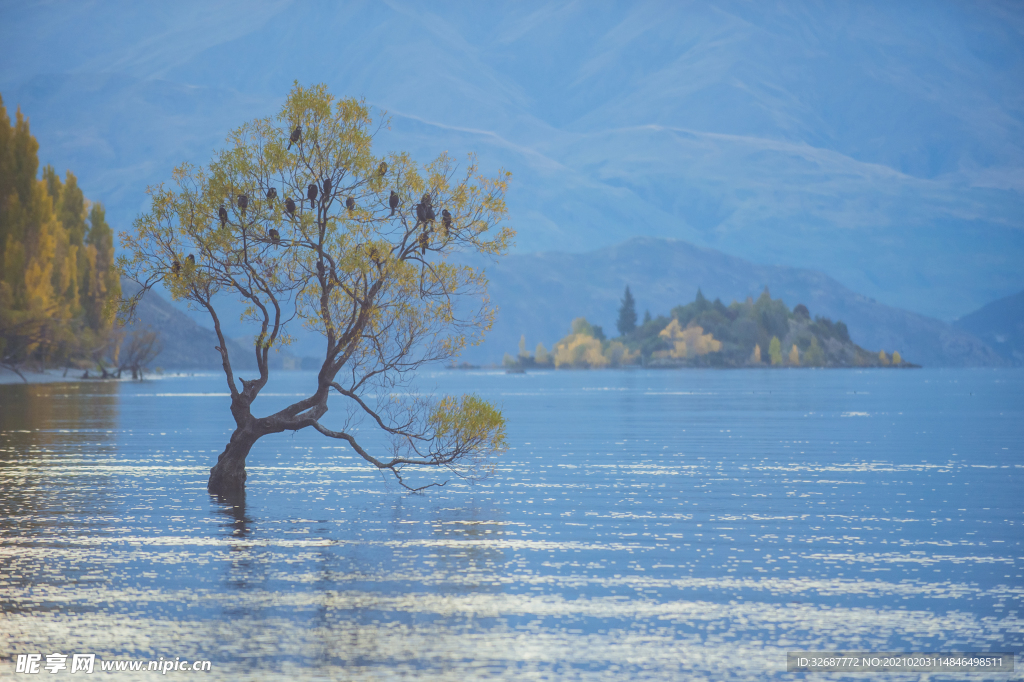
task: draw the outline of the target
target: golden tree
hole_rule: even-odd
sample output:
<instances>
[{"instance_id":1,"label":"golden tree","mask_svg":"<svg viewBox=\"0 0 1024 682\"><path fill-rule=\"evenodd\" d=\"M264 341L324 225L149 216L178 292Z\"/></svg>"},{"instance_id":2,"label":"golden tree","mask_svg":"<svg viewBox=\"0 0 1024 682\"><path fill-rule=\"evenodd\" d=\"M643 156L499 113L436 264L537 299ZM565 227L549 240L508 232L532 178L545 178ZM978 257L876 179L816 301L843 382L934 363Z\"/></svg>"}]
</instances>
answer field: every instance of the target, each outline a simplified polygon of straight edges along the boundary
<instances>
[{"instance_id":1,"label":"golden tree","mask_svg":"<svg viewBox=\"0 0 1024 682\"><path fill-rule=\"evenodd\" d=\"M335 100L322 85L306 88L296 84L276 118L257 119L235 130L207 168L184 164L173 171L174 189L150 188L152 208L134 222L135 233L120 235L126 254L118 260L123 275L143 286L138 296L162 281L174 298L208 312L217 335L236 428L212 470L207 488L213 493L232 494L244 489L246 458L254 443L265 435L309 428L343 441L371 465L391 472L402 486L414 490L402 477L406 466L442 467L467 478L480 474L488 456L505 450L505 422L498 409L475 396L427 396L408 389L421 365L455 358L467 344L478 343L493 320L482 271L452 262L454 254L467 250L493 257L506 253L515 234L506 224L505 195L509 174L481 177L472 158L462 171L446 153L422 168L403 152L374 157L371 143L385 123L374 121L366 104L353 99ZM289 329L296 324L323 335L324 359L306 397L272 414L256 417L250 408L269 380L268 353L289 341ZM253 325L258 377L236 380L217 308L229 296L248 304L242 319ZM352 434L360 421L369 421L385 438L376 455ZM324 423L330 394L342 398L342 416L337 426ZM124 301L121 315L130 316L138 297Z\"/></svg>"},{"instance_id":2,"label":"golden tree","mask_svg":"<svg viewBox=\"0 0 1024 682\"><path fill-rule=\"evenodd\" d=\"M788 358L789 364L799 366L800 364L799 351L797 345L794 343L791 348Z\"/></svg>"}]
</instances>

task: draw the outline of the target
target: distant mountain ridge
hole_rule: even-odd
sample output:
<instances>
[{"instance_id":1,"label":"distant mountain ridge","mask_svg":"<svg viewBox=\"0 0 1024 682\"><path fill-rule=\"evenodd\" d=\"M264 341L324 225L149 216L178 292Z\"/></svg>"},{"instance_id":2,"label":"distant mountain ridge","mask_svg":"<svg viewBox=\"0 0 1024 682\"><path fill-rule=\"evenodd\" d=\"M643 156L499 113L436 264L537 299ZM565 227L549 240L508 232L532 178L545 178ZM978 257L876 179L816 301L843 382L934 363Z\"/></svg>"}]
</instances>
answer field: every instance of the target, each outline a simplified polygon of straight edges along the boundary
<instances>
[{"instance_id":1,"label":"distant mountain ridge","mask_svg":"<svg viewBox=\"0 0 1024 682\"><path fill-rule=\"evenodd\" d=\"M720 298L724 303L758 296L767 286L774 298L781 298L791 307L802 302L811 313L847 323L852 340L864 348L899 351L906 361L929 366L1001 366L1008 362L973 334L936 319L888 306L858 294L823 273L805 269L755 264L740 258L678 240L637 237L618 245L581 254L547 253L508 256L496 264L486 265L490 297L500 310L491 333L481 346L466 350L465 360L478 363L497 362L505 352L514 352L523 333L530 349L539 341L549 346L568 333L572 319L579 316L612 331L624 289L628 284L636 298L638 311L666 314L674 306L691 301L699 287L709 299Z\"/></svg>"},{"instance_id":2,"label":"distant mountain ridge","mask_svg":"<svg viewBox=\"0 0 1024 682\"><path fill-rule=\"evenodd\" d=\"M204 369L217 369L221 367L220 355L214 348L220 344L214 331L200 325L175 307L155 291L151 290L142 297L136 309L136 319L128 330L151 329L159 334L162 349L159 355L149 364L150 368L195 370ZM256 367L255 359L251 349L245 349L229 337L226 341L233 368L237 370L250 370ZM135 283L122 279L122 292L124 296L131 296L138 292L140 287Z\"/></svg>"},{"instance_id":3,"label":"distant mountain ridge","mask_svg":"<svg viewBox=\"0 0 1024 682\"><path fill-rule=\"evenodd\" d=\"M213 330L199 323L177 308L156 290L151 290L145 294L139 303L136 312L136 319L129 331L149 328L159 333L162 351L149 365L150 369L154 368L184 370L221 370L221 357L214 347L220 345ZM255 359L252 335L233 337L227 335L226 343L234 372L252 372L257 369ZM269 367L274 370L319 369L319 363L311 362L311 358L295 356L287 346L269 354ZM139 290L139 285L122 279L122 290L126 296L132 295ZM222 327L225 331L237 328L230 319L222 319ZM233 317L237 309L224 307L219 312L229 311L224 318Z\"/></svg>"},{"instance_id":4,"label":"distant mountain ridge","mask_svg":"<svg viewBox=\"0 0 1024 682\"><path fill-rule=\"evenodd\" d=\"M953 325L957 328L973 334L985 342L1006 359L1018 365L1024 364L1024 291L992 302L975 311L956 320Z\"/></svg>"},{"instance_id":5,"label":"distant mountain ridge","mask_svg":"<svg viewBox=\"0 0 1024 682\"><path fill-rule=\"evenodd\" d=\"M1024 11L1008 1L901 3L865 0L856 3L711 1L592 4L562 0L546 2L433 4L397 0L326 5L290 0L259 3L181 1L168 13L157 4L6 2L0 29L0 88L11 109L20 104L56 170L75 169L88 196L104 202L114 230L126 230L147 204L145 186L169 180L173 166L183 162L207 163L231 129L255 117L274 114L295 78L307 85L324 81L337 95L361 97L392 115L392 129L380 137L379 153L405 149L422 161L446 149L457 159L474 150L486 174L503 167L514 173L507 203L521 252L578 251L615 245L636 234L678 238L755 260L824 270L858 292L891 304L949 320L1024 287L1024 127Z\"/></svg>"}]
</instances>

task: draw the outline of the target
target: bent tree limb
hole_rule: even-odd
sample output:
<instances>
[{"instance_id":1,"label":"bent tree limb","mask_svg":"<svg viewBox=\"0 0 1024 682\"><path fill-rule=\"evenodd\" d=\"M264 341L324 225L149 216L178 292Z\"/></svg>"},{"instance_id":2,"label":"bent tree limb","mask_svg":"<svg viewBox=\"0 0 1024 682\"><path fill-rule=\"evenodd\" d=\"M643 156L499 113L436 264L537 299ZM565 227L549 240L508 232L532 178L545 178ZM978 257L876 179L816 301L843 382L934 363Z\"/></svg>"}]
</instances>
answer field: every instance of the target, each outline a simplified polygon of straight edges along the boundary
<instances>
[{"instance_id":1,"label":"bent tree limb","mask_svg":"<svg viewBox=\"0 0 1024 682\"><path fill-rule=\"evenodd\" d=\"M478 343L493 320L483 272L454 262L461 252L497 257L507 252L515 232L505 225L507 172L492 178L479 176L472 156L463 169L447 154L422 167L403 152L374 157L371 143L387 121L375 121L362 101L333 99L324 86L304 88L296 84L277 117L254 120L233 132L208 167L181 165L172 174L173 188L151 187L152 209L135 221L134 232L121 234L124 255L117 261L122 275L140 284L140 293L122 304L122 316L130 316L141 295L160 283L175 297L211 315L236 429L211 470L208 487L212 493L231 494L245 489L245 460L260 437L305 428L343 442L373 467L390 473L403 487L416 491L437 483L415 486L406 482L411 468L431 468L470 478L488 474L490 461L506 449L504 420L497 408L474 396L434 396L414 390L415 371L424 364L454 360L468 344ZM304 398L274 413L256 416L252 406L271 379L270 354L288 343L293 328L315 331L322 339L321 365ZM236 378L218 308L233 297L246 303L243 321L252 327L256 376ZM293 143L289 136L301 124L301 137Z\"/></svg>"}]
</instances>

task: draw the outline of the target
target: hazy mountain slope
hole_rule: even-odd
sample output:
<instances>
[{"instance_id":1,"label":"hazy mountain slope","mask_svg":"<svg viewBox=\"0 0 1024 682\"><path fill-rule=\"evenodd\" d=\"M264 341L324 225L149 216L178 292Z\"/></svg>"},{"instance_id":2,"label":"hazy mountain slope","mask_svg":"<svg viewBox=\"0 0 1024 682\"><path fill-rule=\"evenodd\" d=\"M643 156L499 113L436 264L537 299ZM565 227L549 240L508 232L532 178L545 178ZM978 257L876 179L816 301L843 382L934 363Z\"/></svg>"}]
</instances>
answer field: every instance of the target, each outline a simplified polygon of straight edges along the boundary
<instances>
[{"instance_id":1,"label":"hazy mountain slope","mask_svg":"<svg viewBox=\"0 0 1024 682\"><path fill-rule=\"evenodd\" d=\"M1017 364L1024 364L1024 291L995 301L955 321L953 325L980 338L1005 358Z\"/></svg>"},{"instance_id":2,"label":"hazy mountain slope","mask_svg":"<svg viewBox=\"0 0 1024 682\"><path fill-rule=\"evenodd\" d=\"M683 239L752 260L817 268L888 304L950 319L1024 285L1024 90L1024 13L1015 2L854 3L642 2L603 6L578 2L434 5L363 2L342 5L307 2L154 5L99 2L9 4L0 27L0 88L10 109L21 104L41 139L45 160L78 173L87 194L105 202L114 225L123 229L145 204L145 185L167 180L176 162L205 162L230 128L250 118L273 113L294 79L327 82L336 93L360 95L394 114L392 130L382 137L381 150L408 148L423 159L445 149L457 155L479 150L484 171L506 166L515 174L509 201L521 253L540 250L586 251L640 234Z\"/></svg>"},{"instance_id":3,"label":"hazy mountain slope","mask_svg":"<svg viewBox=\"0 0 1024 682\"><path fill-rule=\"evenodd\" d=\"M975 336L938 320L888 306L855 293L829 277L810 270L762 265L679 241L636 237L626 243L582 254L550 253L511 256L487 268L491 298L500 311L492 331L483 345L467 351L465 358L478 362L497 362L505 352L515 352L521 334L525 334L530 351L539 340L548 347L568 333L571 320L579 315L604 328L607 336L616 336L615 321L625 286L629 285L637 301L637 311L649 310L653 314L667 314L672 306L692 301L699 286L710 300L719 296L725 303L758 295L766 285L774 298L781 298L791 307L803 302L813 314L847 322L852 340L866 349L898 350L907 361L927 365L1000 365L1006 362Z\"/></svg>"},{"instance_id":4,"label":"hazy mountain slope","mask_svg":"<svg viewBox=\"0 0 1024 682\"><path fill-rule=\"evenodd\" d=\"M220 354L213 348L219 344L214 330L199 325L154 291L150 291L140 301L136 313L137 320L128 330L149 328L159 333L162 351L150 364L150 368L177 369L221 369ZM254 370L256 365L252 350L244 348L230 338L226 342L234 370ZM122 289L126 296L138 291L138 285L122 280Z\"/></svg>"}]
</instances>

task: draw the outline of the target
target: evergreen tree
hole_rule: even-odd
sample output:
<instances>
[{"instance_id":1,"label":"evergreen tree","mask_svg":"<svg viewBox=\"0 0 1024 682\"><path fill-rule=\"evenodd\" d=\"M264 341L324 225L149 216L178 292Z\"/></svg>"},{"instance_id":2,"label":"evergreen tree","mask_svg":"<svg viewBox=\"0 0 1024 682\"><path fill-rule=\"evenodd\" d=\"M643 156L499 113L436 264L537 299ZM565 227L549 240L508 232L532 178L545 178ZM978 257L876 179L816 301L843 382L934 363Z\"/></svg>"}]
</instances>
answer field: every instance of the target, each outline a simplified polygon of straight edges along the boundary
<instances>
[{"instance_id":1,"label":"evergreen tree","mask_svg":"<svg viewBox=\"0 0 1024 682\"><path fill-rule=\"evenodd\" d=\"M617 324L617 328L621 336L626 336L635 330L637 322L637 316L635 302L628 285L626 285L624 296L621 302Z\"/></svg>"},{"instance_id":2,"label":"evergreen tree","mask_svg":"<svg viewBox=\"0 0 1024 682\"><path fill-rule=\"evenodd\" d=\"M704 312L711 307L705 296L704 296L700 287L699 287L694 301L697 314Z\"/></svg>"}]
</instances>

